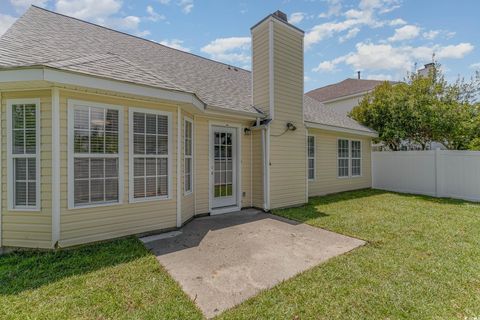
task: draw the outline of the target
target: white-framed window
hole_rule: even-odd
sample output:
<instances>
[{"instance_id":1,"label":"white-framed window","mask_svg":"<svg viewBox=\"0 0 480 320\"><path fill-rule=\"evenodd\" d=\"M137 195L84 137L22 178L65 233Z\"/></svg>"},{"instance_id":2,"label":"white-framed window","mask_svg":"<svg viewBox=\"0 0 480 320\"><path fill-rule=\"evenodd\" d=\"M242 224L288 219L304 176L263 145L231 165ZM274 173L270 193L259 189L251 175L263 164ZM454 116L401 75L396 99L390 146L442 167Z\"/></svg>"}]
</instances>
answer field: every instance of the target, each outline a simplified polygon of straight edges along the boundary
<instances>
[{"instance_id":1,"label":"white-framed window","mask_svg":"<svg viewBox=\"0 0 480 320\"><path fill-rule=\"evenodd\" d=\"M68 173L69 209L122 203L123 183L123 108L118 106L74 100L68 100L68 107Z\"/></svg>"},{"instance_id":2,"label":"white-framed window","mask_svg":"<svg viewBox=\"0 0 480 320\"><path fill-rule=\"evenodd\" d=\"M9 210L19 210L36 211L40 210L40 105L40 99L12 99L7 101L7 153L8 163L7 167L8 183L8 206Z\"/></svg>"},{"instance_id":3,"label":"white-framed window","mask_svg":"<svg viewBox=\"0 0 480 320\"><path fill-rule=\"evenodd\" d=\"M338 146L338 154L337 158L338 164L338 177L348 177L349 175L349 140L347 139L339 139L337 140Z\"/></svg>"},{"instance_id":4,"label":"white-framed window","mask_svg":"<svg viewBox=\"0 0 480 320\"><path fill-rule=\"evenodd\" d=\"M193 121L189 118L185 118L184 123L184 191L185 195L189 194L193 192Z\"/></svg>"},{"instance_id":5,"label":"white-framed window","mask_svg":"<svg viewBox=\"0 0 480 320\"><path fill-rule=\"evenodd\" d=\"M361 176L361 146L361 141L357 140L351 140L350 144L351 146L351 175L352 177L356 177Z\"/></svg>"},{"instance_id":6,"label":"white-framed window","mask_svg":"<svg viewBox=\"0 0 480 320\"><path fill-rule=\"evenodd\" d=\"M129 179L129 194L130 202L136 202L154 200L170 199L171 195L171 177L172 133L171 113L146 109L131 108L129 111L129 170L130 174Z\"/></svg>"},{"instance_id":7,"label":"white-framed window","mask_svg":"<svg viewBox=\"0 0 480 320\"><path fill-rule=\"evenodd\" d=\"M337 141L337 146L338 151L337 160L338 176L339 178L352 177L358 177L362 175L361 168L361 141L357 140L343 139L339 138Z\"/></svg>"},{"instance_id":8,"label":"white-framed window","mask_svg":"<svg viewBox=\"0 0 480 320\"><path fill-rule=\"evenodd\" d=\"M314 180L315 178L315 137L309 135L307 138L307 149L308 169L308 179L310 180Z\"/></svg>"}]
</instances>

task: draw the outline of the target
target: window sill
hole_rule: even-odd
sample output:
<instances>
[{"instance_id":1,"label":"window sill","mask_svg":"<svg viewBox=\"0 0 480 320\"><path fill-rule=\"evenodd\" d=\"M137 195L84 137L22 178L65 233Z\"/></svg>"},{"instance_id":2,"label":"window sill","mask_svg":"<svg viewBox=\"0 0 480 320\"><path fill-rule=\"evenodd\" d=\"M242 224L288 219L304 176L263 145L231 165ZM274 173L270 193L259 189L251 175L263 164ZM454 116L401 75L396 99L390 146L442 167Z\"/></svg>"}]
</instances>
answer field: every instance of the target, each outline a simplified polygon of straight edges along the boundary
<instances>
[{"instance_id":1,"label":"window sill","mask_svg":"<svg viewBox=\"0 0 480 320\"><path fill-rule=\"evenodd\" d=\"M130 204L139 203L149 202L158 201L167 201L173 199L169 196L165 197L161 197L143 198L130 198L129 202Z\"/></svg>"},{"instance_id":2,"label":"window sill","mask_svg":"<svg viewBox=\"0 0 480 320\"><path fill-rule=\"evenodd\" d=\"M102 203L85 205L75 206L69 206L68 210L77 210L95 208L99 207L116 206L121 205L124 203L122 202L110 202L108 203Z\"/></svg>"},{"instance_id":3,"label":"window sill","mask_svg":"<svg viewBox=\"0 0 480 320\"><path fill-rule=\"evenodd\" d=\"M41 210L41 208L35 207L12 207L14 208L10 208L6 209L9 211L20 212L40 212Z\"/></svg>"},{"instance_id":4,"label":"window sill","mask_svg":"<svg viewBox=\"0 0 480 320\"><path fill-rule=\"evenodd\" d=\"M191 196L193 193L193 191L189 191L184 193L184 197Z\"/></svg>"}]
</instances>

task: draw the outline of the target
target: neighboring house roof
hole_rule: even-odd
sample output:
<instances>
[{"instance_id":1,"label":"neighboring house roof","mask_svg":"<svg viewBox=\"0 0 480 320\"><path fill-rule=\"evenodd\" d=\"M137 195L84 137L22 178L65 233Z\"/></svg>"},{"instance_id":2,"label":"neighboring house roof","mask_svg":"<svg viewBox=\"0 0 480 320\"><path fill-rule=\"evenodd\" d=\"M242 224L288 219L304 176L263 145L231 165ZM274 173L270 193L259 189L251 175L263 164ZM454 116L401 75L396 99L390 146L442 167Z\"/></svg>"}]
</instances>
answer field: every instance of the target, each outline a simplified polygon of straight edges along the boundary
<instances>
[{"instance_id":1,"label":"neighboring house roof","mask_svg":"<svg viewBox=\"0 0 480 320\"><path fill-rule=\"evenodd\" d=\"M384 81L377 80L373 80L353 79L349 78L340 82L312 90L305 94L321 102L325 102L337 99L367 92L373 90L377 86L383 83Z\"/></svg>"},{"instance_id":2,"label":"neighboring house roof","mask_svg":"<svg viewBox=\"0 0 480 320\"><path fill-rule=\"evenodd\" d=\"M208 106L252 113L262 116L257 109L251 105L251 72L175 49L147 40L33 6L0 38L0 69L20 67L42 66L133 83L194 94ZM305 96L305 119L310 122L368 132L373 132L347 117L327 109L321 104Z\"/></svg>"},{"instance_id":3,"label":"neighboring house roof","mask_svg":"<svg viewBox=\"0 0 480 320\"><path fill-rule=\"evenodd\" d=\"M306 95L304 97L304 120L310 122L318 123L333 127L346 129L350 129L367 133L374 134L377 132L373 130L360 124L346 115L335 112L332 108L326 106L321 102Z\"/></svg>"}]
</instances>

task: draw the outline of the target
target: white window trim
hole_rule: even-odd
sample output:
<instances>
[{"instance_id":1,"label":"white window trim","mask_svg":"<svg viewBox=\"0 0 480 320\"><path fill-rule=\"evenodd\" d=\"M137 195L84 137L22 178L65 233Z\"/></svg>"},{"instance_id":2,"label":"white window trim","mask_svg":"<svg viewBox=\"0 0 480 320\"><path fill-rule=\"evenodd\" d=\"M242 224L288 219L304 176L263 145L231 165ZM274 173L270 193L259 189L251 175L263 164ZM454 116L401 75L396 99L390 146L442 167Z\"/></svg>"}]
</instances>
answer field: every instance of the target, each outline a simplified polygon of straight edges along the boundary
<instances>
[{"instance_id":1,"label":"white window trim","mask_svg":"<svg viewBox=\"0 0 480 320\"><path fill-rule=\"evenodd\" d=\"M184 176L183 182L184 184L184 196L187 196L192 194L193 193L194 185L194 175L193 171L194 163L194 123L192 119L188 117L184 117L184 135L183 139L184 147L184 168L183 172ZM190 156L186 155L186 124L188 121L191 125L191 154ZM190 190L186 190L185 177L186 172L185 169L186 168L185 163L185 159L186 159L189 158L191 159L190 186Z\"/></svg>"},{"instance_id":2,"label":"white window trim","mask_svg":"<svg viewBox=\"0 0 480 320\"><path fill-rule=\"evenodd\" d=\"M362 156L362 152L363 148L362 141L357 139L353 139L349 141L350 151L350 177L353 178L358 178L363 176L362 162L363 162ZM359 142L360 144L360 157L358 158L353 158L352 155L352 142ZM359 159L360 161L360 175L353 175L352 172L353 164L352 166L353 160L354 159Z\"/></svg>"},{"instance_id":3,"label":"white window trim","mask_svg":"<svg viewBox=\"0 0 480 320\"><path fill-rule=\"evenodd\" d=\"M316 179L316 137L313 135L307 135L307 177L309 181L315 181ZM309 174L310 168L308 167L310 159L311 160L313 159L314 164L313 167L313 172L314 176L313 179L309 178ZM313 157L310 157L309 154L309 138L312 137L313 139Z\"/></svg>"},{"instance_id":4,"label":"white window trim","mask_svg":"<svg viewBox=\"0 0 480 320\"><path fill-rule=\"evenodd\" d=\"M362 141L358 139L354 139L338 137L337 140L336 146L337 160L336 168L337 172L337 179L342 179L359 178L363 176L362 161L363 163L362 153L363 149L363 145ZM352 175L352 141L356 141L360 142L360 158L354 158L356 159L360 159L360 175ZM347 140L348 142L348 150L349 154L347 158L340 158L338 155L338 141L341 140ZM339 176L339 160L342 159L348 159L348 176Z\"/></svg>"},{"instance_id":5,"label":"white window trim","mask_svg":"<svg viewBox=\"0 0 480 320\"><path fill-rule=\"evenodd\" d=\"M154 201L167 200L172 200L172 113L156 110L140 108L135 108L131 107L133 108L129 108L129 124L128 128L129 142L129 203L137 203ZM160 196L145 198L134 198L134 153L133 120L133 116L134 112L149 114L160 115L167 116L168 120L168 156L166 157L168 160L167 168L168 180L168 187L167 185L168 192L168 196Z\"/></svg>"},{"instance_id":6,"label":"white window trim","mask_svg":"<svg viewBox=\"0 0 480 320\"><path fill-rule=\"evenodd\" d=\"M8 99L7 102L7 184L8 211L41 211L41 175L40 173L41 169L40 152L41 132L40 128L41 124L40 109L40 98L33 99ZM12 151L13 146L12 143L13 132L12 115L12 106L18 104L36 104L36 153L27 155L14 155ZM14 191L15 182L14 181L14 167L13 162L16 157L36 157L36 206L15 206Z\"/></svg>"},{"instance_id":7,"label":"white window trim","mask_svg":"<svg viewBox=\"0 0 480 320\"><path fill-rule=\"evenodd\" d=\"M99 207L120 205L123 203L124 183L124 142L123 107L121 106L94 102L69 99L67 103L68 107L68 123L67 127L68 133L68 143L67 145L68 151L68 210L74 210ZM118 148L119 169L118 180L118 191L119 197L118 202L100 203L75 206L74 199L74 160L75 156L74 151L74 108L79 106L84 107L90 107L119 110L119 126L118 139L119 143ZM97 157L105 158L114 157L112 154L98 154ZM84 157L93 157L90 154Z\"/></svg>"}]
</instances>

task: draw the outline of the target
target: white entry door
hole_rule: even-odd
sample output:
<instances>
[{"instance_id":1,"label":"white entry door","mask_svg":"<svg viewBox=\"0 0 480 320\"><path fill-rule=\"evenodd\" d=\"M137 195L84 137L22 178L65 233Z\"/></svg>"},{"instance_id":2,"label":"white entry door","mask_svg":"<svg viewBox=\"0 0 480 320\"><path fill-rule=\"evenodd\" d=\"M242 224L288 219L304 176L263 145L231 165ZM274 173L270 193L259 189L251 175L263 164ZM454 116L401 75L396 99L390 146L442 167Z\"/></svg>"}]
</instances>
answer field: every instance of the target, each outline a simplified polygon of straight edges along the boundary
<instances>
[{"instance_id":1,"label":"white entry door","mask_svg":"<svg viewBox=\"0 0 480 320\"><path fill-rule=\"evenodd\" d=\"M214 126L211 131L212 135L211 137L210 164L211 183L212 205L212 209L233 206L237 205L237 172L238 168L237 159L237 133L235 128L227 127L220 127Z\"/></svg>"}]
</instances>

